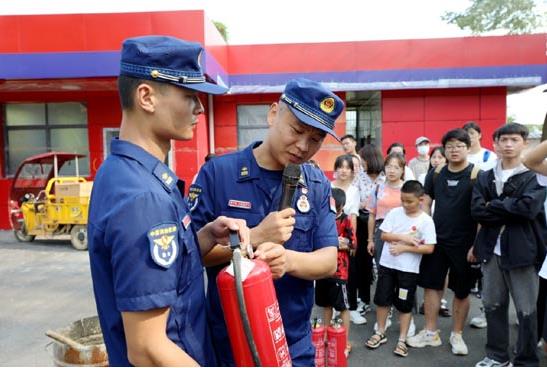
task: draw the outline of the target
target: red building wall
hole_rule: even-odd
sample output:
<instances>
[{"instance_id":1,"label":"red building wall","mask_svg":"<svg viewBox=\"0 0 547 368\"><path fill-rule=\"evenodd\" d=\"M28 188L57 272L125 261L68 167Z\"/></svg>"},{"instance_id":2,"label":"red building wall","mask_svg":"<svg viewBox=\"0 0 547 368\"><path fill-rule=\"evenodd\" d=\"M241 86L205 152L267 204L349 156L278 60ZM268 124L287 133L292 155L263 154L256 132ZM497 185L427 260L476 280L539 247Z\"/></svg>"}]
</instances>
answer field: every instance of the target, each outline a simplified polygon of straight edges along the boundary
<instances>
[{"instance_id":1,"label":"red building wall","mask_svg":"<svg viewBox=\"0 0 547 368\"><path fill-rule=\"evenodd\" d=\"M450 129L462 127L464 123L470 120L476 121L482 128L482 145L492 150L492 134L494 130L506 121L506 87L495 87L493 88L472 88L450 89L382 91L382 150L384 154L390 144L396 141L403 143L407 151L407 160L417 155L414 147L415 139L423 135L428 137L434 145L440 144L443 134Z\"/></svg>"}]
</instances>

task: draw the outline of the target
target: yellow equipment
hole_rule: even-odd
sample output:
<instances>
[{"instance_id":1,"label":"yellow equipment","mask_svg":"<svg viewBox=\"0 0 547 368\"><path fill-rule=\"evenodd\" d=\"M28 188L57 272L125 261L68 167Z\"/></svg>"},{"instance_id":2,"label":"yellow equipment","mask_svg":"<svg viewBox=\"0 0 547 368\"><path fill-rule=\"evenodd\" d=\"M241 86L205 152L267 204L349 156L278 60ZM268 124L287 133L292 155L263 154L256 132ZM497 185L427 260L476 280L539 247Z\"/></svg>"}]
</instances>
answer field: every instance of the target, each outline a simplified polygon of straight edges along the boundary
<instances>
[{"instance_id":1,"label":"yellow equipment","mask_svg":"<svg viewBox=\"0 0 547 368\"><path fill-rule=\"evenodd\" d=\"M79 175L78 158L84 155L59 152L51 152L30 157L23 161L16 173L10 193L10 219L16 238L21 241L33 241L36 236L48 236L70 234L72 246L79 250L87 250L87 226L89 202L91 193L92 183ZM76 176L57 176L61 167L69 168L75 160Z\"/></svg>"}]
</instances>

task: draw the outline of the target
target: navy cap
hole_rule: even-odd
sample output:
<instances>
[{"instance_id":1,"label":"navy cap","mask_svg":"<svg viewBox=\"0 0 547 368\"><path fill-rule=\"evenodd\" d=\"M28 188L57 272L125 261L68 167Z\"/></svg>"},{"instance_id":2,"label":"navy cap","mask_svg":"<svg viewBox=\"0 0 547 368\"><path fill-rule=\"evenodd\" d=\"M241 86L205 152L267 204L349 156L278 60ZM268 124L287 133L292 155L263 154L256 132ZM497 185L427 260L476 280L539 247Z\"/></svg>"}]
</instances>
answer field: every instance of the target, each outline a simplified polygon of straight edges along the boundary
<instances>
[{"instance_id":1,"label":"navy cap","mask_svg":"<svg viewBox=\"0 0 547 368\"><path fill-rule=\"evenodd\" d=\"M200 64L203 48L199 43L191 42L168 36L143 36L127 39L122 43L120 75L166 83L210 94L222 94L226 92L227 88L211 82L206 79Z\"/></svg>"},{"instance_id":2,"label":"navy cap","mask_svg":"<svg viewBox=\"0 0 547 368\"><path fill-rule=\"evenodd\" d=\"M344 103L339 97L324 87L319 83L303 78L297 78L288 82L280 99L287 104L292 112L301 122L324 131L339 140L334 131L335 122L342 112L344 108Z\"/></svg>"}]
</instances>

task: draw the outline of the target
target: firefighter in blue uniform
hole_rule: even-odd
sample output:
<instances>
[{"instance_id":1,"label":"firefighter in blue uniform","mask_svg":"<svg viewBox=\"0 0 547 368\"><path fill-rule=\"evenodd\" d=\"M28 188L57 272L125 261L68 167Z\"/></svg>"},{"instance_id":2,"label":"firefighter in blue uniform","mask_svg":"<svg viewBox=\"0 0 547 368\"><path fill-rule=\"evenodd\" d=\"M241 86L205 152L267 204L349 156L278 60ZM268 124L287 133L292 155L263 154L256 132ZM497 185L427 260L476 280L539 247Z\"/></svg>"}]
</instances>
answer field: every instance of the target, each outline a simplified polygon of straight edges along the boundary
<instances>
[{"instance_id":1,"label":"firefighter in blue uniform","mask_svg":"<svg viewBox=\"0 0 547 368\"><path fill-rule=\"evenodd\" d=\"M206 81L199 64L202 47L198 44L164 36L146 36L124 40L121 56L121 69L118 84L122 108L122 119L119 139L114 139L111 144L111 153L97 173L91 198L88 229L90 261L96 304L111 366L145 365L156 366L216 365L205 313L205 295L201 255L207 253L216 243L227 244L228 229L239 230L241 238L248 240L248 229L243 221L222 217L195 232L186 203L183 199L184 183L164 164L172 139L191 140L197 117L204 111L197 92L222 93L227 89Z\"/></svg>"},{"instance_id":2,"label":"firefighter in blue uniform","mask_svg":"<svg viewBox=\"0 0 547 368\"><path fill-rule=\"evenodd\" d=\"M198 228L220 215L243 218L251 229L251 244L258 249L255 255L268 261L276 278L275 285L293 365L298 366L314 366L314 349L311 342L311 329L309 320L313 303L313 280L329 276L335 271L338 240L335 224L335 216L331 201L330 183L321 171L307 162L320 148L326 135L330 134L337 138L334 132L335 121L343 110L344 105L341 99L318 83L304 79L295 79L288 83L279 101L272 104L268 113L269 133L264 141L254 143L242 151L218 157L208 162L202 167L194 184L190 187L188 200L194 225ZM226 250L216 247L205 259L208 275L208 316L211 320L214 345L220 365L234 365L215 282L216 276L231 255ZM278 211L281 194L282 169L289 163L302 164L302 175L291 208ZM281 267L263 255L259 245L266 240L285 245L285 262Z\"/></svg>"}]
</instances>

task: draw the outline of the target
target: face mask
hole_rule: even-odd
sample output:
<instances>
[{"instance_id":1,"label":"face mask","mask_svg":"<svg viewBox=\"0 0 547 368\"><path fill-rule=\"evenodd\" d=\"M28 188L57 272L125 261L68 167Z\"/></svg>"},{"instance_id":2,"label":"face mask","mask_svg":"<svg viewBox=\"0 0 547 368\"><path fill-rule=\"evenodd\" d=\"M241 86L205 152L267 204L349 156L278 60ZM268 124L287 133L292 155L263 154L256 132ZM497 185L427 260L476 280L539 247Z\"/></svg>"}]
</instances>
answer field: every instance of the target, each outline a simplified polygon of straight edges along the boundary
<instances>
[{"instance_id":1,"label":"face mask","mask_svg":"<svg viewBox=\"0 0 547 368\"><path fill-rule=\"evenodd\" d=\"M417 146L417 150L420 155L427 155L429 151L429 145L428 145Z\"/></svg>"}]
</instances>

